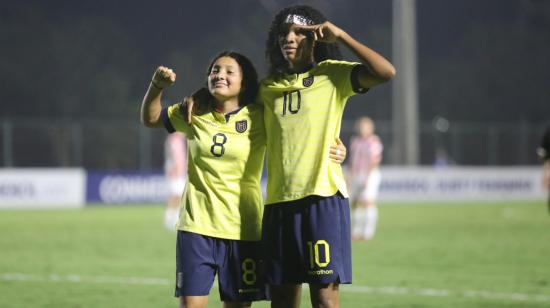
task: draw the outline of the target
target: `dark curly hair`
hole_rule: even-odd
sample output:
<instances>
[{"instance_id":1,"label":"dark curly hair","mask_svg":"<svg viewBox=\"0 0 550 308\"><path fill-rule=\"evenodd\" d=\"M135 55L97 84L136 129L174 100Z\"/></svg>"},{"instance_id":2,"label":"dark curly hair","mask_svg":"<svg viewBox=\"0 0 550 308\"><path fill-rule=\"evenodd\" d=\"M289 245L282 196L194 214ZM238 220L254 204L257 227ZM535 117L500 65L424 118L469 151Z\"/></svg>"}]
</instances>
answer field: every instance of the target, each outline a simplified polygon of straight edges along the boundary
<instances>
[{"instance_id":1,"label":"dark curly hair","mask_svg":"<svg viewBox=\"0 0 550 308\"><path fill-rule=\"evenodd\" d=\"M266 56L269 66L269 74L277 77L282 75L287 71L289 67L288 63L281 52L279 44L279 34L283 28L286 17L290 14L294 14L303 16L311 20L315 24L319 24L328 20L324 15L314 8L304 5L297 5L282 9L274 18L271 25L266 43ZM316 42L314 49L314 61L318 63L324 60L331 59L338 60L342 59L340 49L336 43L332 43Z\"/></svg>"},{"instance_id":2,"label":"dark curly hair","mask_svg":"<svg viewBox=\"0 0 550 308\"><path fill-rule=\"evenodd\" d=\"M224 57L228 57L232 58L237 62L240 67L242 71L242 75L241 90L239 94L239 106L244 106L249 104L255 101L258 91L258 77L257 72L254 66L250 60L245 56L239 53L232 51L223 51L212 59L207 69L206 74L207 78L211 71L214 64L219 58ZM208 89L208 80L205 88Z\"/></svg>"}]
</instances>

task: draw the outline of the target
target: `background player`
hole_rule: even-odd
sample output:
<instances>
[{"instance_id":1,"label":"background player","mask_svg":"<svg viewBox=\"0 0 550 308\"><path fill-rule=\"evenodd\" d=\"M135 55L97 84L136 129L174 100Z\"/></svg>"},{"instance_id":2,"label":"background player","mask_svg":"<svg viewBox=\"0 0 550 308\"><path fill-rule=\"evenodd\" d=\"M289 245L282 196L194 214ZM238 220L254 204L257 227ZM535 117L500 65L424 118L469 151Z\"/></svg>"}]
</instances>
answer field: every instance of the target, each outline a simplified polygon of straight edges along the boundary
<instances>
[{"instance_id":1,"label":"background player","mask_svg":"<svg viewBox=\"0 0 550 308\"><path fill-rule=\"evenodd\" d=\"M359 240L370 240L375 234L378 217L378 211L376 202L381 178L379 167L382 158L383 146L379 138L374 132L375 126L371 118L367 117L360 117L355 124L356 135L352 137L350 148L350 162L348 170L348 182L351 189L351 194L350 198L352 202L354 210L353 216L352 239Z\"/></svg>"},{"instance_id":2,"label":"background player","mask_svg":"<svg viewBox=\"0 0 550 308\"><path fill-rule=\"evenodd\" d=\"M341 166L330 162L323 154L340 132L341 120L346 102L350 96L387 81L395 75L395 69L386 59L330 22L318 11L308 6L294 6L282 10L274 18L268 36L266 54L270 63L269 74L260 84L260 100L264 105L268 157L267 164L268 173L267 196L262 229L262 239L265 243L267 277L272 287L272 307L298 307L300 303L301 283L309 283L312 307L339 307L339 283L351 283L351 249L348 194ZM336 42L343 44L360 59L361 63L337 61L340 57Z\"/></svg>"},{"instance_id":3,"label":"background player","mask_svg":"<svg viewBox=\"0 0 550 308\"><path fill-rule=\"evenodd\" d=\"M167 229L173 231L179 216L180 201L185 187L185 183L187 175L187 141L184 134L180 132L175 132L166 137L164 145L164 170L169 190L169 194L164 216L164 224Z\"/></svg>"},{"instance_id":4,"label":"background player","mask_svg":"<svg viewBox=\"0 0 550 308\"><path fill-rule=\"evenodd\" d=\"M537 153L543 165L543 176L542 183L545 188L548 192L548 209L550 213L550 125L545 128L541 142L541 143L537 150Z\"/></svg>"}]
</instances>

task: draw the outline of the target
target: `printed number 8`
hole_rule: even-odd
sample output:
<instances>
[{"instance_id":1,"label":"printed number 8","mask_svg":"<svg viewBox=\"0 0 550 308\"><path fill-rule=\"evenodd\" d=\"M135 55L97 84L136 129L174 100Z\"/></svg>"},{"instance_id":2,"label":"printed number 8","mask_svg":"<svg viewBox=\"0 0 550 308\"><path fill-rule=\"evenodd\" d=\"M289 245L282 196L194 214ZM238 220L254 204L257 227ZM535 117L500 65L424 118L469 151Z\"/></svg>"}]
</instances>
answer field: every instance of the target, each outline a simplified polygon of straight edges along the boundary
<instances>
[{"instance_id":1,"label":"printed number 8","mask_svg":"<svg viewBox=\"0 0 550 308\"><path fill-rule=\"evenodd\" d=\"M248 285L252 285L256 283L257 279L256 270L256 263L253 259L249 258L246 258L242 263L242 267L243 273L242 277L244 282Z\"/></svg>"},{"instance_id":2,"label":"printed number 8","mask_svg":"<svg viewBox=\"0 0 550 308\"><path fill-rule=\"evenodd\" d=\"M217 157L220 157L224 155L225 151L225 149L223 145L227 142L227 137L222 133L218 133L213 136L213 140L214 144L212 146L210 150L213 155ZM218 142L218 137L222 137L222 141L220 142ZM216 148L221 148L217 151L216 152Z\"/></svg>"}]
</instances>

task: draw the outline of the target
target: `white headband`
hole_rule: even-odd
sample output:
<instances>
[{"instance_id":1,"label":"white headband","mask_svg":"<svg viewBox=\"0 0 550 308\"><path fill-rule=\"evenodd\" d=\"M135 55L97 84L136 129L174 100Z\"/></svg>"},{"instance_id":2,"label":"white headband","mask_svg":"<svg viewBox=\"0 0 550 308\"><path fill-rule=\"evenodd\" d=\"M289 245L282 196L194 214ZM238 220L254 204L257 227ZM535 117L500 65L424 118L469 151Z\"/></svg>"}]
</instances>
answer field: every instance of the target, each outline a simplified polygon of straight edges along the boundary
<instances>
[{"instance_id":1,"label":"white headband","mask_svg":"<svg viewBox=\"0 0 550 308\"><path fill-rule=\"evenodd\" d=\"M301 15L291 14L289 14L286 18L284 23L287 24L294 24L304 26L309 25L313 25L314 23L313 21Z\"/></svg>"}]
</instances>

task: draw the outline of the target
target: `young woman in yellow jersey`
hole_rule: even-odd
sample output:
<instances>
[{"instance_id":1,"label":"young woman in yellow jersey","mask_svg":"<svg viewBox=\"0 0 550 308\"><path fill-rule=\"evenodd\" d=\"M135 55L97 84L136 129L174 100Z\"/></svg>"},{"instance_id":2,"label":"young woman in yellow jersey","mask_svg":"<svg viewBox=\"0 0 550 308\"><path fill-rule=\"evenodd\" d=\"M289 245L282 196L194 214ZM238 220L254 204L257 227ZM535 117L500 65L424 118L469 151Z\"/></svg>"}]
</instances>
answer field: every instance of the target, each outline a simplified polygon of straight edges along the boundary
<instances>
[{"instance_id":1,"label":"young woman in yellow jersey","mask_svg":"<svg viewBox=\"0 0 550 308\"><path fill-rule=\"evenodd\" d=\"M164 109L161 105L161 95L163 90L175 82L176 74L170 69L162 66L157 69L142 104L141 117L143 124L149 127L165 127L169 132L180 131L186 134L188 142L188 179L182 202L178 224L177 251L176 293L182 307L205 307L216 271L218 275L220 295L225 307L248 307L251 301L267 299L266 289L259 271L261 262L260 253L261 222L263 209L260 181L265 152L265 133L263 121L263 106L249 103L255 100L258 88L256 72L251 62L243 55L233 52L221 52L210 64L207 71L207 93L196 113L186 114L187 109L180 103ZM345 156L345 147L334 146L326 156L341 164Z\"/></svg>"},{"instance_id":2,"label":"young woman in yellow jersey","mask_svg":"<svg viewBox=\"0 0 550 308\"><path fill-rule=\"evenodd\" d=\"M261 234L261 217L263 209L260 181L265 150L265 133L261 106L252 104L257 92L257 74L251 62L243 55L233 52L221 52L210 64L207 71L207 86L209 93L209 103L197 114L193 115L193 125L189 125L184 118L181 104L176 104L163 109L160 102L162 91L175 82L176 75L170 68L160 67L156 70L142 104L141 117L143 124L149 127L165 127L169 132L182 131L188 138L188 180L183 194L179 220L177 224L176 273L176 285L175 296L180 297L180 307L206 307L209 293L217 272L220 295L225 307L250 307L251 301L268 299L266 288L258 272L261 262L259 255L259 242Z\"/></svg>"},{"instance_id":3,"label":"young woman in yellow jersey","mask_svg":"<svg viewBox=\"0 0 550 308\"><path fill-rule=\"evenodd\" d=\"M267 142L267 168L268 173L267 196L262 228L267 276L272 292L272 307L298 307L300 303L301 283L309 283L312 307L339 307L339 296L338 287L340 283L351 283L351 262L350 213L347 190L341 166L332 162L324 154L335 138L339 136L342 115L347 99L357 93L364 93L369 89L392 78L395 74L395 69L389 61L329 21L318 11L308 6L293 6L282 10L274 17L268 36L266 54L270 65L269 76L260 82L259 101L263 103ZM360 62L341 62L337 43L343 44L359 58Z\"/></svg>"}]
</instances>

